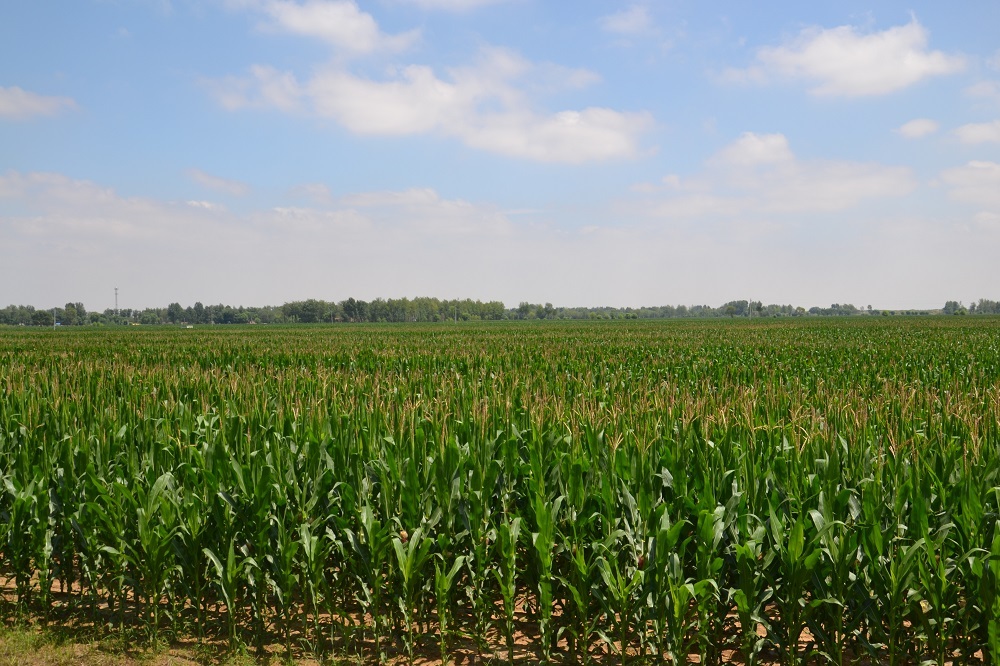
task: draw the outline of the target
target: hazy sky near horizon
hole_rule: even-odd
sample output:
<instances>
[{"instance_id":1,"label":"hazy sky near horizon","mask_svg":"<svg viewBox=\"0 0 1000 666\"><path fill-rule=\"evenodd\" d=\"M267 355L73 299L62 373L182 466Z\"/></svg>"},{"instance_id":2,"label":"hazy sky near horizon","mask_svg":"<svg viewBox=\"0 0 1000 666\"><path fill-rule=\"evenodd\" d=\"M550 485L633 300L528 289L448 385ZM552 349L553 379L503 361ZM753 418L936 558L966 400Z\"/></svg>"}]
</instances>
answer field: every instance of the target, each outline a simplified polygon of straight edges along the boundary
<instances>
[{"instance_id":1,"label":"hazy sky near horizon","mask_svg":"<svg viewBox=\"0 0 1000 666\"><path fill-rule=\"evenodd\" d=\"M8 3L0 10L0 303L48 307L76 300L97 311L112 306L117 285L121 307L165 306L169 301L263 305L293 300L429 296L579 305L714 304L740 298L809 306L849 302L862 307L940 307L946 300L1000 297L1000 2L772 2L463 0L76 0Z\"/></svg>"}]
</instances>

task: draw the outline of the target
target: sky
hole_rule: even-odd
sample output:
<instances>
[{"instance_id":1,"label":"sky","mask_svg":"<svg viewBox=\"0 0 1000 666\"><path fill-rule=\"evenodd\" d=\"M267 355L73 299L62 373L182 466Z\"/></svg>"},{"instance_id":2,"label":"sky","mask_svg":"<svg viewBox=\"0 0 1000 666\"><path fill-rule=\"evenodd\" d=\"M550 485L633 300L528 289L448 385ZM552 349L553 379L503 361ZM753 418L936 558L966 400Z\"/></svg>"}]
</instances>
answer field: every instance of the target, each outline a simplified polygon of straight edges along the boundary
<instances>
[{"instance_id":1,"label":"sky","mask_svg":"<svg viewBox=\"0 0 1000 666\"><path fill-rule=\"evenodd\" d=\"M274 306L291 300L429 296L579 306L717 305L736 298L807 306L844 303L881 308L937 308L947 300L1000 299L1000 3L991 0L961 2L767 2L483 0L69 0L6 3L0 11L0 303L50 307L80 301L93 311L113 307L116 286L122 308L162 307L171 302Z\"/></svg>"}]
</instances>

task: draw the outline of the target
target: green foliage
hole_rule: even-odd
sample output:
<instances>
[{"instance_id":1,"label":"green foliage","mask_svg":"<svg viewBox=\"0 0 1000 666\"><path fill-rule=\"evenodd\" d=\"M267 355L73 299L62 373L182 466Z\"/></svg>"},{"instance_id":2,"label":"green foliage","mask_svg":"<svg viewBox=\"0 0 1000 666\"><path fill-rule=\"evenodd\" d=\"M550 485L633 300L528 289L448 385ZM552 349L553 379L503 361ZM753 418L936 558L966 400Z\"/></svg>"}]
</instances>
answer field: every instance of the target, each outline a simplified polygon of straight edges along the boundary
<instances>
[{"instance_id":1,"label":"green foliage","mask_svg":"<svg viewBox=\"0 0 1000 666\"><path fill-rule=\"evenodd\" d=\"M154 643L186 630L263 650L275 643L328 658L356 655L370 662L415 658L435 649L445 663L472 644L486 657L514 662L519 642L540 661L587 664L601 651L624 663L719 663L733 649L746 664L859 663L997 663L1000 630L1000 323L987 317L883 318L592 323L225 329L68 329L59 333L10 328L0 333L0 578L11 587L0 614L40 619L78 617L123 638L145 636ZM736 302L754 317L767 310L758 303ZM317 301L302 316L329 315ZM168 312L171 322L189 316L179 305ZM204 306L190 316L215 316Z\"/></svg>"}]
</instances>

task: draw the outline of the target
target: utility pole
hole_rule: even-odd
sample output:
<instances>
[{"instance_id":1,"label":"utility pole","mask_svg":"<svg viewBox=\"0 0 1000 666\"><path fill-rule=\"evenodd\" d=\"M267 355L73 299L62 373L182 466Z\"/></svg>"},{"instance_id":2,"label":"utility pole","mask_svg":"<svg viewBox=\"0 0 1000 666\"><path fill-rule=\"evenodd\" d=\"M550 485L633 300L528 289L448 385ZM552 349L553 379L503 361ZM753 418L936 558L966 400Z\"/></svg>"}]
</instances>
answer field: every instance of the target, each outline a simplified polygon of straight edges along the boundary
<instances>
[{"instance_id":1,"label":"utility pole","mask_svg":"<svg viewBox=\"0 0 1000 666\"><path fill-rule=\"evenodd\" d=\"M53 315L53 330L57 329L56 328L56 308L54 307L52 311Z\"/></svg>"},{"instance_id":2,"label":"utility pole","mask_svg":"<svg viewBox=\"0 0 1000 666\"><path fill-rule=\"evenodd\" d=\"M117 317L118 313L118 288L117 285L114 289L115 293L115 314Z\"/></svg>"}]
</instances>

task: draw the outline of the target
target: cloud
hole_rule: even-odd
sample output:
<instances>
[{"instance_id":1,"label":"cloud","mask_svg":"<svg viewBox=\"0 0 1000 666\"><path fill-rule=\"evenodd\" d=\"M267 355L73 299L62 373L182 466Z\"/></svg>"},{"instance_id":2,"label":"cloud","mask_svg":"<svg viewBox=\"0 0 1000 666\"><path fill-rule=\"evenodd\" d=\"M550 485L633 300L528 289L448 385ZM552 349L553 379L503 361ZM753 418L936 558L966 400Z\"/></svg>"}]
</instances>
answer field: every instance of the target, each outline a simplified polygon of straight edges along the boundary
<instances>
[{"instance_id":1,"label":"cloud","mask_svg":"<svg viewBox=\"0 0 1000 666\"><path fill-rule=\"evenodd\" d=\"M79 242L89 247L104 240L109 241L164 240L174 233L186 234L182 227L158 228L157 221L165 210L171 210L177 220L184 218L182 211L197 209L205 210L205 206L191 206L187 203L164 205L140 198L120 197L113 189L100 186L90 181L72 179L61 174L41 172L23 174L14 170L0 176L0 204L7 202L27 211L26 215L5 216L0 207L0 224L8 224L15 233L36 239L40 242L61 245ZM187 226L189 233L195 233L198 225L190 222Z\"/></svg>"},{"instance_id":2,"label":"cloud","mask_svg":"<svg viewBox=\"0 0 1000 666\"><path fill-rule=\"evenodd\" d=\"M990 80L984 80L970 86L963 91L965 95L972 98L984 100L1000 106L1000 81Z\"/></svg>"},{"instance_id":3,"label":"cloud","mask_svg":"<svg viewBox=\"0 0 1000 666\"><path fill-rule=\"evenodd\" d=\"M301 111L333 119L350 131L359 135L402 136L431 133L457 138L470 147L512 157L547 162L574 163L632 157L639 153L639 137L654 124L650 115L644 112L624 112L598 107L544 113L533 106L526 91L534 93L588 85L598 78L592 72L545 64L536 64L507 49L486 48L472 65L448 69L443 78L427 65L405 65L381 80L360 76L337 64L318 69L310 79L300 84L292 74L261 66L253 67L248 78L230 78L206 84L219 103L228 109L272 106L284 111Z\"/></svg>"},{"instance_id":4,"label":"cloud","mask_svg":"<svg viewBox=\"0 0 1000 666\"><path fill-rule=\"evenodd\" d=\"M393 80L377 81L356 76L344 70L332 68L320 73L308 84L307 93L313 102L319 115L333 118L354 133L372 135L404 135L430 132L444 126L454 127L474 104L477 91L438 79L430 67L411 65L403 69Z\"/></svg>"},{"instance_id":5,"label":"cloud","mask_svg":"<svg viewBox=\"0 0 1000 666\"><path fill-rule=\"evenodd\" d=\"M851 209L866 201L904 196L916 188L912 172L907 168L849 161L801 160L794 155L785 136L781 134L758 134L747 132L707 161L707 169L701 174L685 179L672 175L664 178L660 187L642 187L638 191L660 195L641 203L640 209L653 216L680 220L725 219L736 221L762 220L777 215L836 212Z\"/></svg>"},{"instance_id":6,"label":"cloud","mask_svg":"<svg viewBox=\"0 0 1000 666\"><path fill-rule=\"evenodd\" d=\"M161 305L177 299L276 304L296 297L367 298L396 294L489 297L489 284L500 284L497 272L506 273L507 260L527 238L510 239L515 230L497 206L447 198L428 188L359 193L330 200L328 205L316 207L278 206L237 214L209 200L171 202L139 197L124 197L108 187L54 173L9 173L0 174L0 231L9 257L0 263L0 302L36 302L39 280L28 286L12 278L37 261L57 261L59 271L49 274L60 297L68 284L93 308L87 293L94 294L126 282L134 300L141 293L146 305Z\"/></svg>"},{"instance_id":7,"label":"cloud","mask_svg":"<svg viewBox=\"0 0 1000 666\"><path fill-rule=\"evenodd\" d=\"M962 143L969 144L994 143L1000 143L1000 120L996 120L992 122L967 124L956 128L953 132Z\"/></svg>"},{"instance_id":8,"label":"cloud","mask_svg":"<svg viewBox=\"0 0 1000 666\"><path fill-rule=\"evenodd\" d=\"M291 0L266 0L259 2L244 3L268 17L264 27L300 35L321 39L338 50L350 54L393 53L407 49L419 39L419 29L395 35L388 35L382 32L374 18L360 9L354 0L307 0L301 3Z\"/></svg>"},{"instance_id":9,"label":"cloud","mask_svg":"<svg viewBox=\"0 0 1000 666\"><path fill-rule=\"evenodd\" d=\"M911 120L905 123L894 131L907 139L912 139L921 138L937 132L939 128L939 124L935 121L930 119L923 118Z\"/></svg>"},{"instance_id":10,"label":"cloud","mask_svg":"<svg viewBox=\"0 0 1000 666\"><path fill-rule=\"evenodd\" d=\"M462 236L475 235L505 235L511 232L510 223L504 214L494 208L479 206L463 200L445 200L435 190L428 188L413 188L401 191L373 192L361 193L344 197L338 202L342 206L376 212L400 220L400 224L414 227L424 234L440 235L452 239Z\"/></svg>"},{"instance_id":11,"label":"cloud","mask_svg":"<svg viewBox=\"0 0 1000 666\"><path fill-rule=\"evenodd\" d=\"M949 186L949 195L953 200L976 205L990 209L995 213L1000 213L1000 164L989 161L970 161L966 165L942 171L941 180Z\"/></svg>"},{"instance_id":12,"label":"cloud","mask_svg":"<svg viewBox=\"0 0 1000 666\"><path fill-rule=\"evenodd\" d=\"M65 110L76 108L76 103L72 98L53 96L46 96L24 90L16 86L8 87L0 87L0 118L5 118L17 120L40 116L51 116Z\"/></svg>"},{"instance_id":13,"label":"cloud","mask_svg":"<svg viewBox=\"0 0 1000 666\"><path fill-rule=\"evenodd\" d=\"M512 306L521 300L571 305L656 305L670 303L722 303L737 296L807 305L837 302L871 303L891 307L932 307L960 294L989 293L1000 286L992 255L1000 242L1000 217L987 210L962 223L859 210L832 220L814 215L800 228L755 223L753 211L738 224L720 225L703 216L696 224L670 224L661 219L617 217L614 225L561 226L537 212L513 219L495 204L450 198L423 187L337 196L324 206L274 206L243 213L119 194L109 187L56 174L8 172L0 175L0 235L4 240L4 261L0 262L0 303L54 304L80 300L92 311L114 306L114 285L121 286L120 307L162 307L168 303L279 304L291 300L429 296L498 299ZM712 167L693 179L670 178L662 185L676 196L726 195L716 187L740 188L716 183ZM740 168L751 172L824 173L823 163L795 159L795 168L774 164ZM975 186L984 197L1000 190L996 176ZM742 190L743 204L764 201ZM847 171L865 171L848 162Z\"/></svg>"},{"instance_id":14,"label":"cloud","mask_svg":"<svg viewBox=\"0 0 1000 666\"><path fill-rule=\"evenodd\" d=\"M305 183L297 185L291 188L289 193L294 197L298 198L307 199L315 203L322 205L327 205L333 202L332 192L328 186L322 183Z\"/></svg>"},{"instance_id":15,"label":"cloud","mask_svg":"<svg viewBox=\"0 0 1000 666\"><path fill-rule=\"evenodd\" d=\"M461 136L468 145L499 154L545 162L579 163L633 157L638 153L638 136L652 125L652 118L646 113L623 113L610 109L593 107L578 111L565 111L543 116L526 112L489 115L483 116L462 130Z\"/></svg>"},{"instance_id":16,"label":"cloud","mask_svg":"<svg viewBox=\"0 0 1000 666\"><path fill-rule=\"evenodd\" d=\"M976 214L973 219L978 226L996 231L1000 231L1000 213L983 211Z\"/></svg>"},{"instance_id":17,"label":"cloud","mask_svg":"<svg viewBox=\"0 0 1000 666\"><path fill-rule=\"evenodd\" d=\"M807 28L783 46L758 48L755 63L748 68L727 70L724 79L752 83L761 83L775 79L802 80L811 84L810 93L819 96L837 96L854 97L886 94L904 89L929 77L950 74L963 70L967 61L960 55L928 50L928 31L914 19L909 23L880 32L864 33L851 25L827 29L816 27Z\"/></svg>"},{"instance_id":18,"label":"cloud","mask_svg":"<svg viewBox=\"0 0 1000 666\"><path fill-rule=\"evenodd\" d=\"M10 171L0 176L0 223L13 223L18 230L40 236L81 233L92 234L90 241L112 240L125 237L164 241L179 233L177 240L187 237L183 228L206 224L209 236L215 231L243 237L253 237L265 243L276 240L269 235L294 221L300 227L309 229L328 228L322 221L338 220L354 231L364 227L379 227L381 231L394 230L428 238L432 236L475 233L493 236L509 233L509 222L498 208L457 199L445 199L431 188L414 188L397 191L362 192L334 198L325 184L312 183L302 188L326 202L318 208L278 206L242 217L228 212L221 204L204 200L191 200L175 203L137 197L123 197L111 189L56 173ZM17 205L26 215L4 215L4 203Z\"/></svg>"},{"instance_id":19,"label":"cloud","mask_svg":"<svg viewBox=\"0 0 1000 666\"><path fill-rule=\"evenodd\" d=\"M602 17L598 22L604 31L623 35L633 35L645 33L651 30L654 25L647 6L640 4L634 4L628 8L607 16Z\"/></svg>"},{"instance_id":20,"label":"cloud","mask_svg":"<svg viewBox=\"0 0 1000 666\"><path fill-rule=\"evenodd\" d=\"M626 112L599 106L551 111L540 109L533 99L564 90L587 88L601 79L592 71L549 63L533 63L510 49L485 47L471 64L438 71L421 63L389 68L381 78L358 74L340 58L319 67L301 81L294 73L259 64L250 67L247 75L201 80L202 87L225 109L261 108L332 119L352 133L375 136L403 136L431 134L456 138L469 147L521 159L560 163L576 163L633 157L639 153L639 137L654 125L647 112ZM229 0L230 6L264 13L271 19L270 27L322 38L341 49L360 55L402 47L415 33L405 33L402 40L384 36L372 16L361 11L352 0L308 0L302 3L285 0Z\"/></svg>"},{"instance_id":21,"label":"cloud","mask_svg":"<svg viewBox=\"0 0 1000 666\"><path fill-rule=\"evenodd\" d=\"M416 6L425 10L440 10L462 12L480 8L486 6L509 1L510 0L396 0L399 2Z\"/></svg>"},{"instance_id":22,"label":"cloud","mask_svg":"<svg viewBox=\"0 0 1000 666\"><path fill-rule=\"evenodd\" d=\"M735 142L725 148L712 159L713 163L725 166L738 167L788 163L792 162L794 158L785 135L779 134L758 134L750 132L746 132Z\"/></svg>"},{"instance_id":23,"label":"cloud","mask_svg":"<svg viewBox=\"0 0 1000 666\"><path fill-rule=\"evenodd\" d=\"M211 211L222 211L226 210L225 206L210 201L198 200L190 200L185 202L188 206L199 209Z\"/></svg>"},{"instance_id":24,"label":"cloud","mask_svg":"<svg viewBox=\"0 0 1000 666\"><path fill-rule=\"evenodd\" d=\"M247 108L273 108L286 112L293 112L299 108L302 91L298 82L291 72L281 72L272 67L264 65L254 65L249 68L249 75L244 77L231 76L220 79L203 79L199 82L215 100L224 108L231 111Z\"/></svg>"},{"instance_id":25,"label":"cloud","mask_svg":"<svg viewBox=\"0 0 1000 666\"><path fill-rule=\"evenodd\" d=\"M250 189L246 183L237 180L227 179L207 173L198 169L193 168L186 171L188 177L196 183L206 188L231 196L237 197L246 195Z\"/></svg>"}]
</instances>

